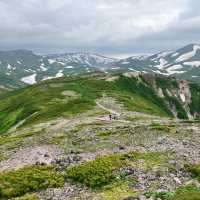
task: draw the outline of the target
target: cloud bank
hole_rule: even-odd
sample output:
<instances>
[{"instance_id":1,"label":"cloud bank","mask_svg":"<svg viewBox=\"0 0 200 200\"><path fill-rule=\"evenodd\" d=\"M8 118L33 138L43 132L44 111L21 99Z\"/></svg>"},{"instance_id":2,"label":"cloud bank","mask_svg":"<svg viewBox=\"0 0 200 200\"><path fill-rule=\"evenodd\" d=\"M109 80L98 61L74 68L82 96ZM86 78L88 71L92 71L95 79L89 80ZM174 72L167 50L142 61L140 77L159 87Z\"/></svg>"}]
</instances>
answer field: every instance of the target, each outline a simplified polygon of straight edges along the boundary
<instances>
[{"instance_id":1,"label":"cloud bank","mask_svg":"<svg viewBox=\"0 0 200 200\"><path fill-rule=\"evenodd\" d=\"M0 0L0 22L1 26L0 37L0 49L12 49L25 48L32 49L38 52L45 53L59 51L93 51L108 54L114 54L158 51L162 49L171 49L193 42L200 43L200 15L199 11L200 3L198 0L166 0L164 1L158 0L94 0L21 0Z\"/></svg>"}]
</instances>

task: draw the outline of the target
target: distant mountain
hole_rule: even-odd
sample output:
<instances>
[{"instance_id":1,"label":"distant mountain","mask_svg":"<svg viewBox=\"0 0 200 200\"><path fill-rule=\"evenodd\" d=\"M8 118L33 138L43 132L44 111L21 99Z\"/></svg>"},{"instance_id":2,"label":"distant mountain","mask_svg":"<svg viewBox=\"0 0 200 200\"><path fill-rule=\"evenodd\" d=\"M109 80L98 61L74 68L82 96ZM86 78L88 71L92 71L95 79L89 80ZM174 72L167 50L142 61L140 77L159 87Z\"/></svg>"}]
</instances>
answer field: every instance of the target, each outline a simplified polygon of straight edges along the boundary
<instances>
[{"instance_id":1,"label":"distant mountain","mask_svg":"<svg viewBox=\"0 0 200 200\"><path fill-rule=\"evenodd\" d=\"M106 73L133 71L147 73L156 73L169 76L170 75L189 80L200 82L200 45L196 44L190 44L175 51L165 51L152 55L148 55L134 56L122 59L109 58L101 55L90 53L70 53L46 55L35 55L32 51L26 50L4 51L0 51L0 71L1 75L0 80L0 87L6 87L13 88L26 84L33 84L45 80L65 76L98 71L102 71Z\"/></svg>"},{"instance_id":2,"label":"distant mountain","mask_svg":"<svg viewBox=\"0 0 200 200\"><path fill-rule=\"evenodd\" d=\"M124 70L125 69L129 71L141 71L145 73L147 72L150 73L157 73L165 75L172 75L183 78L198 81L200 81L200 45L194 44L190 44L188 45L175 51L165 51L149 56L130 57L126 59L121 60L116 63L116 68L122 69Z\"/></svg>"},{"instance_id":3,"label":"distant mountain","mask_svg":"<svg viewBox=\"0 0 200 200\"><path fill-rule=\"evenodd\" d=\"M39 81L54 78L60 77L66 75L70 75L89 72L96 71L100 68L102 68L109 65L109 64L117 61L116 59L108 58L100 55L87 53L73 53L59 54L47 55L43 56L34 54L32 51L24 50L17 50L13 51L0 51L0 71L2 76L7 77L12 80L14 86L19 85L14 82L19 82L27 84L33 84ZM5 86L4 81L0 77L0 85Z\"/></svg>"}]
</instances>

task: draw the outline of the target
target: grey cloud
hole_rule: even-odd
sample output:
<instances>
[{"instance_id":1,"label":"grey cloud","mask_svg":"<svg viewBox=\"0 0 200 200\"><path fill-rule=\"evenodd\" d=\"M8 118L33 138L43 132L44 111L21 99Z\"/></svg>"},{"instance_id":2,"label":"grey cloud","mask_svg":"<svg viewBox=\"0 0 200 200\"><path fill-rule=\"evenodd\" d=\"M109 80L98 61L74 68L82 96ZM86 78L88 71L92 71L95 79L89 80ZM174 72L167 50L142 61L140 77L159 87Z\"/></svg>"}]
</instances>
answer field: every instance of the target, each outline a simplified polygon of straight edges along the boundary
<instances>
[{"instance_id":1,"label":"grey cloud","mask_svg":"<svg viewBox=\"0 0 200 200\"><path fill-rule=\"evenodd\" d=\"M32 49L39 52L68 51L92 51L109 54L130 53L154 51L158 51L162 49L175 48L190 42L200 42L200 38L198 36L200 32L200 15L198 9L200 5L198 0L123 0L63 0L0 0L0 22L1 26L0 33L0 45L1 49L10 49L25 48Z\"/></svg>"}]
</instances>

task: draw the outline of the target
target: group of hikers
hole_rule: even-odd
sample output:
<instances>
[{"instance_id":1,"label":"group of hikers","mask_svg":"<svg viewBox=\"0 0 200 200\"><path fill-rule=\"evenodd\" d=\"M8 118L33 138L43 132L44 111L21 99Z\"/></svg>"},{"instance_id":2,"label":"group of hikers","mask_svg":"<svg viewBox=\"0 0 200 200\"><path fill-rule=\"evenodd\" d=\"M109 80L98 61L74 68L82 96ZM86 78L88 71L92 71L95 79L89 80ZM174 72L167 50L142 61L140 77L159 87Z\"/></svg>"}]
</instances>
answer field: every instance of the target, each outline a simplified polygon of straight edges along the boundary
<instances>
[{"instance_id":1,"label":"group of hikers","mask_svg":"<svg viewBox=\"0 0 200 200\"><path fill-rule=\"evenodd\" d=\"M117 118L117 116L115 115L109 114L109 119L112 120L116 120Z\"/></svg>"}]
</instances>

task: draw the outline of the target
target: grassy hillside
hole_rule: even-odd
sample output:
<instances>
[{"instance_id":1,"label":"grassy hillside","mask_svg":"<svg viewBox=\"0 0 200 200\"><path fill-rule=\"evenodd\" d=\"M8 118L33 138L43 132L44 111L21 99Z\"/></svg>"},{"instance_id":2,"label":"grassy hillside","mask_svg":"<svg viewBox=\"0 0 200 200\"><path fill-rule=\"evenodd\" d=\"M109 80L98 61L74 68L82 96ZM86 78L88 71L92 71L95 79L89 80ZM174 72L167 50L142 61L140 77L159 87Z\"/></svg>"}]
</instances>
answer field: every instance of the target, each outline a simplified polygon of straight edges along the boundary
<instances>
[{"instance_id":1,"label":"grassy hillside","mask_svg":"<svg viewBox=\"0 0 200 200\"><path fill-rule=\"evenodd\" d=\"M26 120L22 125L27 125L45 121L59 117L67 117L81 113L91 109L95 106L95 101L104 95L111 96L123 103L126 108L133 111L137 111L155 115L171 117L172 115L163 101L163 100L156 95L152 88L135 78L128 78L121 75L118 80L109 82L105 80L103 76L102 77L98 74L97 76L85 76L70 78L63 78L51 80L44 82L2 95L1 94L0 111L0 133L4 133L10 128L26 118Z\"/></svg>"}]
</instances>

